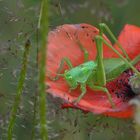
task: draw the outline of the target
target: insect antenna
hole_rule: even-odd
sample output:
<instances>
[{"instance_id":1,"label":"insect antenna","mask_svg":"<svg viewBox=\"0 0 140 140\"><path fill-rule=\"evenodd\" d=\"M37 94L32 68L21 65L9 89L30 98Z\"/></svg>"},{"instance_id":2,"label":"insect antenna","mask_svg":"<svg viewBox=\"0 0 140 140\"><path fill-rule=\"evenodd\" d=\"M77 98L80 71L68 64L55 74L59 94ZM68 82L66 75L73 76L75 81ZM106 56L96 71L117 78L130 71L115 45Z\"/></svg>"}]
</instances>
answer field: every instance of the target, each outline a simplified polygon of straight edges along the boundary
<instances>
[{"instance_id":1,"label":"insect antenna","mask_svg":"<svg viewBox=\"0 0 140 140\"><path fill-rule=\"evenodd\" d=\"M55 81L59 79L60 77L64 77L64 74L61 74L57 73L47 70L48 76L47 76L50 80ZM55 74L57 76L54 77L50 76L51 74Z\"/></svg>"}]
</instances>

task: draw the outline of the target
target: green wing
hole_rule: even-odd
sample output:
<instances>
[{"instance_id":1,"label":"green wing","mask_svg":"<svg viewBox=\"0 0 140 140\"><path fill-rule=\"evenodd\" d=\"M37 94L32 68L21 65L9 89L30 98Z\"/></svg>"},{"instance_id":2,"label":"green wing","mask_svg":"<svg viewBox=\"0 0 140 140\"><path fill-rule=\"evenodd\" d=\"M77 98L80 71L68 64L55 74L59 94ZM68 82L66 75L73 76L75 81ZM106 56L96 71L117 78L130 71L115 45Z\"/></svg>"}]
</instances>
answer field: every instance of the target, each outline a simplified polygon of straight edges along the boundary
<instances>
[{"instance_id":1,"label":"green wing","mask_svg":"<svg viewBox=\"0 0 140 140\"><path fill-rule=\"evenodd\" d=\"M104 59L104 64L106 76L106 80L109 81L110 81L116 78L128 68L128 67L125 63L121 58L113 58L109 59Z\"/></svg>"}]
</instances>

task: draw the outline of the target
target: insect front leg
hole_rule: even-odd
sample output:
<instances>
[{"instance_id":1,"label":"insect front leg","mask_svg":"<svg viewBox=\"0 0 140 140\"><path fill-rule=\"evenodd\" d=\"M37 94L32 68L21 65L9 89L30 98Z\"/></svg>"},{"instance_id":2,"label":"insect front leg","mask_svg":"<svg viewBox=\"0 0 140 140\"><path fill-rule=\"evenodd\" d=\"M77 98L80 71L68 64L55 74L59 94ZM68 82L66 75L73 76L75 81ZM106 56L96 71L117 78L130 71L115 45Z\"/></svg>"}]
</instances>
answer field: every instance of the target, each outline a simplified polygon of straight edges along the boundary
<instances>
[{"instance_id":1,"label":"insect front leg","mask_svg":"<svg viewBox=\"0 0 140 140\"><path fill-rule=\"evenodd\" d=\"M78 46L79 44L80 49L84 54L84 62L87 62L89 59L89 55L88 51L84 48L80 42L81 41L77 41Z\"/></svg>"},{"instance_id":2,"label":"insect front leg","mask_svg":"<svg viewBox=\"0 0 140 140\"><path fill-rule=\"evenodd\" d=\"M72 70L73 66L69 58L64 57L64 59L63 57L60 63L60 65L56 73L56 76L52 78L53 77L49 77L50 79L54 81L58 80L61 75L62 77L62 74L60 74L62 71L64 67L65 62L70 70L71 68Z\"/></svg>"},{"instance_id":3,"label":"insect front leg","mask_svg":"<svg viewBox=\"0 0 140 140\"><path fill-rule=\"evenodd\" d=\"M113 108L115 107L114 103L113 103L111 95L108 90L105 86L106 86L106 77L105 70L103 62L103 51L102 44L102 40L100 40L97 38L95 38L97 51L96 61L97 63L97 69L95 74L90 76L91 81L88 82L90 83L88 83L90 87L94 90L100 90L105 92L107 96L112 107ZM95 79L95 84L96 82L97 86L93 85L93 83L92 79ZM102 30L100 34L102 35Z\"/></svg>"},{"instance_id":4,"label":"insect front leg","mask_svg":"<svg viewBox=\"0 0 140 140\"><path fill-rule=\"evenodd\" d=\"M82 93L80 95L74 102L77 103L81 100L86 93L87 89L86 91L86 84L81 84L80 87Z\"/></svg>"}]
</instances>

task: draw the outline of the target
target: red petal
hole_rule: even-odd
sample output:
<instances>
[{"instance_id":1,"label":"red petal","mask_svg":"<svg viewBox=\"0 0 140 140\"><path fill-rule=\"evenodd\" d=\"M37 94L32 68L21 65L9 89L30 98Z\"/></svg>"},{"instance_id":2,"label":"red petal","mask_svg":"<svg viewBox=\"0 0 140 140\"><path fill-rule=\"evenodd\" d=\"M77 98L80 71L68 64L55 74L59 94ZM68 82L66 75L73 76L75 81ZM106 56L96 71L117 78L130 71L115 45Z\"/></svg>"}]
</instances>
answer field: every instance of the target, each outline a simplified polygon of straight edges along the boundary
<instances>
[{"instance_id":1,"label":"red petal","mask_svg":"<svg viewBox=\"0 0 140 140\"><path fill-rule=\"evenodd\" d=\"M49 81L48 84L51 88L48 89L48 92L52 94L56 97L59 97L65 100L67 103L63 105L63 109L64 107L68 108L68 107L81 109L85 111L89 111L94 113L97 114L103 114L107 116L110 116L120 118L127 118L132 116L133 115L133 111L131 105L130 107L128 103L129 99L129 96L127 100L127 98L125 100L125 96L127 97L127 91L126 89L126 93L124 93L125 89L124 90L124 86L128 86L128 80L132 73L133 72L129 71L126 73L122 73L121 76L114 80L106 84L109 91L112 95L113 102L115 103L116 107L117 108L113 109L112 108L105 93L103 92L96 91L96 92L92 90L87 87L87 92L85 96L81 99L79 103L75 105L73 102L79 95L80 94L80 90L78 89L73 91L69 93L69 88L66 83L63 79L60 79L56 82ZM116 94L117 91L120 97L117 97ZM139 62L139 66L140 68L140 64ZM121 80L121 84L120 82Z\"/></svg>"},{"instance_id":2,"label":"red petal","mask_svg":"<svg viewBox=\"0 0 140 140\"><path fill-rule=\"evenodd\" d=\"M50 32L48 38L48 49L47 66L48 70L54 73L56 72L60 64L60 62L64 57L68 57L71 61L74 66L77 65L78 65L84 62L84 57L83 53L77 43L77 41L81 41L79 42L86 48L89 53L89 59L91 60L95 59L96 55L96 47L95 42L93 42L94 37L99 33L98 29L92 26L87 24L83 24L69 25L68 24L66 25L60 26L56 29L55 30ZM108 47L104 45L104 56L107 57L112 57L110 56L114 53ZM109 40L105 37L107 41Z\"/></svg>"},{"instance_id":3,"label":"red petal","mask_svg":"<svg viewBox=\"0 0 140 140\"><path fill-rule=\"evenodd\" d=\"M126 109L119 111L113 110L115 111L109 112L104 112L103 115L108 116L114 117L117 118L128 118L133 116L133 108L131 107L126 107ZM62 104L62 109L69 108L81 109L82 108L79 106L74 106L73 104L69 103L66 103ZM87 112L88 114L89 110L86 110L82 109L86 114Z\"/></svg>"},{"instance_id":4,"label":"red petal","mask_svg":"<svg viewBox=\"0 0 140 140\"><path fill-rule=\"evenodd\" d=\"M86 48L89 53L89 56L90 60L94 60L96 56L96 47L94 42L92 41L94 38L98 33L98 29L90 25L84 24L78 24L76 25L64 25L59 27L55 30L50 32L49 34L48 41L48 48L47 63L46 61L48 73L46 74L51 73L51 76L55 76L61 61L63 57L68 57L71 61L74 66L76 66L84 62L83 52L80 49L76 42L78 39L85 48ZM73 91L69 93L69 88L65 80L61 78L60 79L56 81L52 81L48 78L46 76L46 81L48 86L51 87L46 91L48 92L56 97L59 97L63 99L68 103L71 103L70 107L72 107L79 108L83 110L92 112L96 114L102 114L114 117L123 117L121 118L131 117L133 113L132 114L132 109L128 104L128 100L122 102L123 98L118 98L115 93L111 91L113 87L111 89L109 85L114 82L112 82L108 83L107 86L110 91L112 95L113 101L116 105L116 109L112 109L112 108L105 93L101 92L94 91L88 88L87 87L87 92L85 96L81 99L79 103L76 105L72 103L80 94L82 92L78 89L74 90ZM111 51L108 47L104 45L104 57L110 57L115 54ZM108 40L104 35L104 37L108 42ZM117 81L114 81L115 86ZM66 69L67 67L63 68Z\"/></svg>"},{"instance_id":5,"label":"red petal","mask_svg":"<svg viewBox=\"0 0 140 140\"><path fill-rule=\"evenodd\" d=\"M136 26L132 25L128 25L128 23L121 32L118 38L118 40L122 46L126 51L130 58L132 59L138 55L140 54L140 28ZM115 44L116 49L118 49L117 45Z\"/></svg>"}]
</instances>

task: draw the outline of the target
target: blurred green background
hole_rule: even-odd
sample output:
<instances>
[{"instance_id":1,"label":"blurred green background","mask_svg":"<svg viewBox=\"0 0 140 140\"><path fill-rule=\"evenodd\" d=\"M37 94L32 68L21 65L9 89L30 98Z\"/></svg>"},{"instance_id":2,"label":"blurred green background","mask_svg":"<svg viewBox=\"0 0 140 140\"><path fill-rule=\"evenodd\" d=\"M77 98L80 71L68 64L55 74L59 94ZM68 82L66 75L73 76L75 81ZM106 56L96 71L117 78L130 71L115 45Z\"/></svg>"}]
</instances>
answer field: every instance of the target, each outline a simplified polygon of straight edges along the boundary
<instances>
[{"instance_id":1,"label":"blurred green background","mask_svg":"<svg viewBox=\"0 0 140 140\"><path fill-rule=\"evenodd\" d=\"M30 39L32 46L30 56L27 76L21 100L20 107L18 111L16 122L14 129L14 140L33 140L31 139L40 140L39 127L37 85L37 64L36 60L37 56L37 28L40 6L40 0L0 0L0 140L6 140L7 127L10 111L16 92L16 88L22 60L22 56L25 42ZM85 114L78 110L68 109L70 110L61 110L60 107L61 99L54 99L49 94L47 97L48 105L47 112L49 139L52 140L118 140L135 140L135 133L133 124L133 120L129 119L129 120L118 119L100 116L96 116L90 113ZM140 0L68 0L50 0L49 15L49 24L50 30L59 25L69 23L73 24L78 23L87 23L98 26L98 23L103 22L107 23L113 32L114 32L117 36L125 24L132 24L140 26L139 10Z\"/></svg>"}]
</instances>

